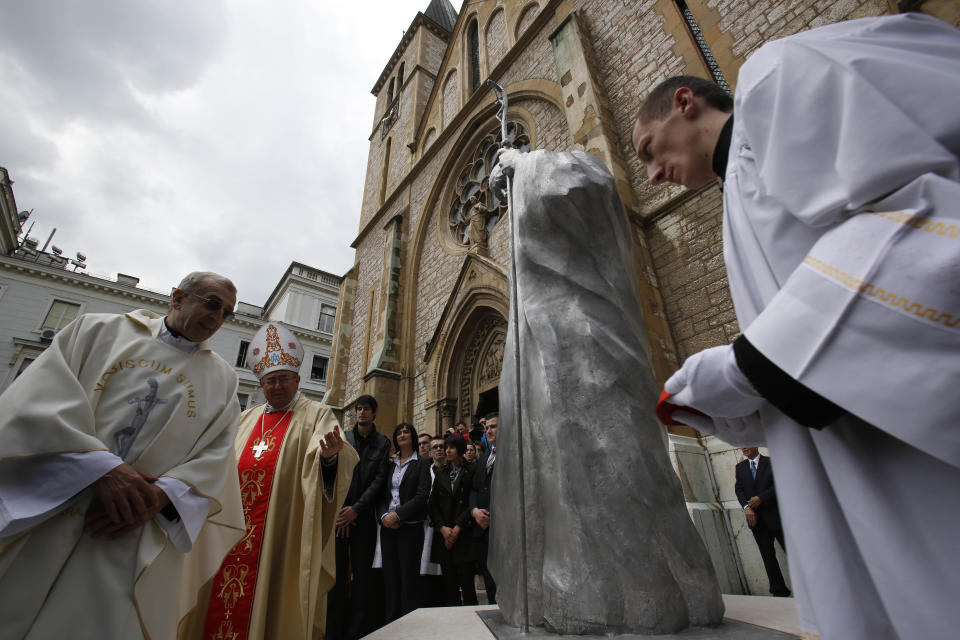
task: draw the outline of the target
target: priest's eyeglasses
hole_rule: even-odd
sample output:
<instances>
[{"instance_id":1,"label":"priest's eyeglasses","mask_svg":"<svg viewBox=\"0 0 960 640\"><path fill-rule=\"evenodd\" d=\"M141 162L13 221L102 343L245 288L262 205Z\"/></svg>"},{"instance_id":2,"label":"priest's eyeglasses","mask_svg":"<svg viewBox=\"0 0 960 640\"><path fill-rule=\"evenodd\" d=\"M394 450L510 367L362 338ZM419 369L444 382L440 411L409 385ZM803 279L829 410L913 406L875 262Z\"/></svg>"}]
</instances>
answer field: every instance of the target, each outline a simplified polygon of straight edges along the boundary
<instances>
[{"instance_id":1,"label":"priest's eyeglasses","mask_svg":"<svg viewBox=\"0 0 960 640\"><path fill-rule=\"evenodd\" d=\"M289 376L279 376L272 378L265 378L261 379L261 384L266 387L275 386L282 386L287 384L295 380L296 376L293 375Z\"/></svg>"},{"instance_id":2,"label":"priest's eyeglasses","mask_svg":"<svg viewBox=\"0 0 960 640\"><path fill-rule=\"evenodd\" d=\"M206 298L190 292L191 295L203 301L204 308L211 311L223 311L223 317L224 321L231 319L234 315L234 311L233 308L224 306L222 302L215 298Z\"/></svg>"}]
</instances>

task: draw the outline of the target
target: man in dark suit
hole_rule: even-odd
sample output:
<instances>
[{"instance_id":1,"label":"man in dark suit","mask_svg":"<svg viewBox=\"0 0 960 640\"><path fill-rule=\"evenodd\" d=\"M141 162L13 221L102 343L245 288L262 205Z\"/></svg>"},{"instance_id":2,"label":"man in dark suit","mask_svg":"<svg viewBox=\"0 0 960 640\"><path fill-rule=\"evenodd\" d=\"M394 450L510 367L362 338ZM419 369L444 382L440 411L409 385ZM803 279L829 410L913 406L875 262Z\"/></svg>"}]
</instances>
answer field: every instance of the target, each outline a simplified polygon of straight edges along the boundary
<instances>
[{"instance_id":1,"label":"man in dark suit","mask_svg":"<svg viewBox=\"0 0 960 640\"><path fill-rule=\"evenodd\" d=\"M745 517L757 543L769 581L771 594L780 597L786 597L790 595L775 555L774 539L785 549L784 535L778 509L771 462L768 457L760 455L757 447L743 447L742 452L746 459L737 464L735 470L735 491L738 499L744 510Z\"/></svg>"},{"instance_id":2,"label":"man in dark suit","mask_svg":"<svg viewBox=\"0 0 960 640\"><path fill-rule=\"evenodd\" d=\"M494 412L485 416L486 434L489 445L488 449L479 457L476 463L470 497L471 516L473 517L474 543L474 552L478 567L482 575L489 604L496 604L496 584L487 567L490 517L490 491L495 459L498 422L498 413Z\"/></svg>"},{"instance_id":3,"label":"man in dark suit","mask_svg":"<svg viewBox=\"0 0 960 640\"><path fill-rule=\"evenodd\" d=\"M325 640L355 640L383 625L382 592L375 588L372 567L377 537L377 522L376 505L383 495L387 482L390 441L378 432L374 422L378 403L372 395L362 395L355 402L356 427L345 432L344 438L357 451L359 458L345 502L336 519L336 583L328 597L328 621ZM345 595L348 572L348 559L352 570L351 595L348 607Z\"/></svg>"}]
</instances>

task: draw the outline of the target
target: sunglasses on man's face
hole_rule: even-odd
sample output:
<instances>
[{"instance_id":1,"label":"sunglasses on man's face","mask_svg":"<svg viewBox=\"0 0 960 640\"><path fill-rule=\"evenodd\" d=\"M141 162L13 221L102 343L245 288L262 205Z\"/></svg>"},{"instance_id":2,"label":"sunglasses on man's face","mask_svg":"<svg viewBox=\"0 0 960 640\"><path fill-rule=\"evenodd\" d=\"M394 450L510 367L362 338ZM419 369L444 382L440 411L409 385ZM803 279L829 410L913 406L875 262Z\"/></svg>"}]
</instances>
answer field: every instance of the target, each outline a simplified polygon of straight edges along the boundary
<instances>
[{"instance_id":1,"label":"sunglasses on man's face","mask_svg":"<svg viewBox=\"0 0 960 640\"><path fill-rule=\"evenodd\" d=\"M203 301L203 305L205 309L216 312L217 311L223 311L223 317L224 321L231 319L234 315L234 311L232 307L227 307L219 300L215 298L206 298L198 295L191 292L190 294Z\"/></svg>"}]
</instances>

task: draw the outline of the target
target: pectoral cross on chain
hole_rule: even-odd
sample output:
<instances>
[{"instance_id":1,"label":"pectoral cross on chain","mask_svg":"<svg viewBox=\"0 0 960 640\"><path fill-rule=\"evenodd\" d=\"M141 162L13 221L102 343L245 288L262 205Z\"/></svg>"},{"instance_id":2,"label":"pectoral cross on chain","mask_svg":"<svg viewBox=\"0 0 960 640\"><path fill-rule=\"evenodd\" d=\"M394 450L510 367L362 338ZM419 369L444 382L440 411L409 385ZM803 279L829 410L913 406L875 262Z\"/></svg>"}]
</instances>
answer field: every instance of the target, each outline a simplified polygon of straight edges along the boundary
<instances>
[{"instance_id":1,"label":"pectoral cross on chain","mask_svg":"<svg viewBox=\"0 0 960 640\"><path fill-rule=\"evenodd\" d=\"M265 440L261 440L258 444L252 447L254 454L255 459L259 459L269 448Z\"/></svg>"}]
</instances>

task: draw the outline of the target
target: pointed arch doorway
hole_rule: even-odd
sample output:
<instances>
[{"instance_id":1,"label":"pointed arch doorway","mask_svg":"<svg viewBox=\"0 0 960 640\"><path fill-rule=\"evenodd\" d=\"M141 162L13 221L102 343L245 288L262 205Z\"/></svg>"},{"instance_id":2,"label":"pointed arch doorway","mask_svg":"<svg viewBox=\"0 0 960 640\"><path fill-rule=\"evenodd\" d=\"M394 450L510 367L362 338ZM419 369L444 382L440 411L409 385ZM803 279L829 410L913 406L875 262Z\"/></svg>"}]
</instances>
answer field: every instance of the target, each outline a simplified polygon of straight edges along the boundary
<instances>
[{"instance_id":1,"label":"pointed arch doorway","mask_svg":"<svg viewBox=\"0 0 960 640\"><path fill-rule=\"evenodd\" d=\"M441 433L461 420L469 425L488 413L499 410L499 384L506 338L508 301L506 275L500 266L486 257L469 254L465 259L460 275L442 314L426 356L428 367L425 430L432 433Z\"/></svg>"}]
</instances>

